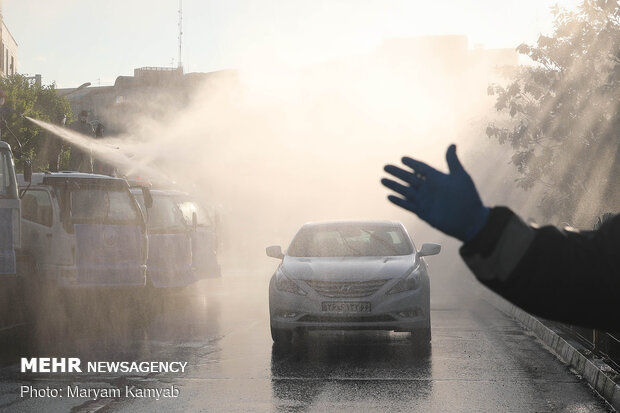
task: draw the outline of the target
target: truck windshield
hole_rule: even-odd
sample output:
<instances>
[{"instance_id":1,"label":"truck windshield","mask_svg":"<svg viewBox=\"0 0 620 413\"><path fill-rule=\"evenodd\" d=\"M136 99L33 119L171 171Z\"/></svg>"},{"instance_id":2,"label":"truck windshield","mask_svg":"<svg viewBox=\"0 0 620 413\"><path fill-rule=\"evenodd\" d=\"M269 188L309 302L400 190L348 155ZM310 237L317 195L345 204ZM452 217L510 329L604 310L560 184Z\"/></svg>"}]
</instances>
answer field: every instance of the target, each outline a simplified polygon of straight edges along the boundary
<instances>
[{"instance_id":1,"label":"truck windshield","mask_svg":"<svg viewBox=\"0 0 620 413\"><path fill-rule=\"evenodd\" d=\"M100 185L83 185L71 190L71 216L74 221L78 221L117 224L122 224L140 222L140 216L135 203L128 190L121 188L117 188Z\"/></svg>"},{"instance_id":2,"label":"truck windshield","mask_svg":"<svg viewBox=\"0 0 620 413\"><path fill-rule=\"evenodd\" d=\"M209 226L213 225L213 224L206 210L196 201L185 198L176 198L177 204L183 216L186 225L191 226L193 213L195 212L197 216L197 226Z\"/></svg>"},{"instance_id":3,"label":"truck windshield","mask_svg":"<svg viewBox=\"0 0 620 413\"><path fill-rule=\"evenodd\" d=\"M187 229L183 219L183 216L175 201L172 197L164 195L157 195L153 194L153 205L148 211L148 228L152 231L186 231Z\"/></svg>"},{"instance_id":4,"label":"truck windshield","mask_svg":"<svg viewBox=\"0 0 620 413\"><path fill-rule=\"evenodd\" d=\"M17 187L14 169L13 159L9 150L2 148L4 149L0 149L0 198L4 198L17 199Z\"/></svg>"}]
</instances>

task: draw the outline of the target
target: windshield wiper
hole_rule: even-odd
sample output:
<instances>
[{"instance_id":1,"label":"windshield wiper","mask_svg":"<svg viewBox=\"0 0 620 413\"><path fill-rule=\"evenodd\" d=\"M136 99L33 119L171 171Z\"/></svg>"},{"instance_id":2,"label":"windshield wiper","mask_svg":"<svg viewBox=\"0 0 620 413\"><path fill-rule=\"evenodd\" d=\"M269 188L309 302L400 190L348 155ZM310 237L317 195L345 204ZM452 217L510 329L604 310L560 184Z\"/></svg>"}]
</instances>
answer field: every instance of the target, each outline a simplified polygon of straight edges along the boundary
<instances>
[{"instance_id":1,"label":"windshield wiper","mask_svg":"<svg viewBox=\"0 0 620 413\"><path fill-rule=\"evenodd\" d=\"M390 243L384 239L369 231L364 229L361 229L361 231L367 233L370 237L379 241L380 242L396 255L398 255L398 250Z\"/></svg>"}]
</instances>

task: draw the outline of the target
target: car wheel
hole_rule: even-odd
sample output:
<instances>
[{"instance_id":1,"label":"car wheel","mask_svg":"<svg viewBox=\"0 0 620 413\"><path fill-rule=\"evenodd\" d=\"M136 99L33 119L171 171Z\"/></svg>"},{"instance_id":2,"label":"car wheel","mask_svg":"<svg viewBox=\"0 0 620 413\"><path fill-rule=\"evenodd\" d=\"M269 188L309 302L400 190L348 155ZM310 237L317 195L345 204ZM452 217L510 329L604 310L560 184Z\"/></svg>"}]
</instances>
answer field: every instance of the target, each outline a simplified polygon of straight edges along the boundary
<instances>
[{"instance_id":1,"label":"car wheel","mask_svg":"<svg viewBox=\"0 0 620 413\"><path fill-rule=\"evenodd\" d=\"M431 329L429 328L421 328L423 329L418 329L412 332L411 335L411 341L415 344L424 345L428 345L431 341Z\"/></svg>"},{"instance_id":2,"label":"car wheel","mask_svg":"<svg viewBox=\"0 0 620 413\"><path fill-rule=\"evenodd\" d=\"M271 337L275 344L287 344L291 342L292 340L292 331L289 330L279 329L272 327L271 328Z\"/></svg>"}]
</instances>

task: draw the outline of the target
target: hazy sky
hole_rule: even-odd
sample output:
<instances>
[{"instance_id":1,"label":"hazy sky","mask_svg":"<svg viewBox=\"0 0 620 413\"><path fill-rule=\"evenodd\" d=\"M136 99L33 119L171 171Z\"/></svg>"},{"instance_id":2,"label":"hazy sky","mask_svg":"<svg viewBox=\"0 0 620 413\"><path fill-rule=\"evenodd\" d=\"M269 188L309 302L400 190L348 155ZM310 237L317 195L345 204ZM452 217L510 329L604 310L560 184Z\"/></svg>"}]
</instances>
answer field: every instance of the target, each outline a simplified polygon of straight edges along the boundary
<instances>
[{"instance_id":1,"label":"hazy sky","mask_svg":"<svg viewBox=\"0 0 620 413\"><path fill-rule=\"evenodd\" d=\"M514 47L523 42L534 43L541 32L550 32L552 17L548 7L557 3L573 8L579 1L524 0L514 1L480 0L446 1L383 0L184 0L183 63L187 71L210 71L227 68L248 69L275 66L297 66L332 58L336 56L357 54L374 48L385 38L435 34L464 34L469 36L470 44L483 44L487 47ZM18 69L20 73L42 73L45 83L56 81L59 87L74 87L88 81L97 84L112 84L118 75L132 74L134 68L145 66L170 66L177 63L179 0L4 0L4 19L19 45Z\"/></svg>"}]
</instances>

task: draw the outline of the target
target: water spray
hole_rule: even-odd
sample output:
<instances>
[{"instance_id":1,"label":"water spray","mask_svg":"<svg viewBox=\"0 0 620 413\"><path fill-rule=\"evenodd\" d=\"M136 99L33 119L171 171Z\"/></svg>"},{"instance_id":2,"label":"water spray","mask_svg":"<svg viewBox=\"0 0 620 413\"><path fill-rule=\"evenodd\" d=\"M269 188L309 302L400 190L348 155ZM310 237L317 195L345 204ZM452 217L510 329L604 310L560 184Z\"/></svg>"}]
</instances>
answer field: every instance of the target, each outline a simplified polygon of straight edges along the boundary
<instances>
[{"instance_id":1,"label":"water spray","mask_svg":"<svg viewBox=\"0 0 620 413\"><path fill-rule=\"evenodd\" d=\"M127 174L140 173L145 174L155 180L166 182L170 182L170 178L164 174L129 155L122 152L120 146L114 145L104 141L104 139L94 139L68 129L23 115L22 116L42 129L46 130L70 144L92 152L95 157L121 168L127 172Z\"/></svg>"}]
</instances>

